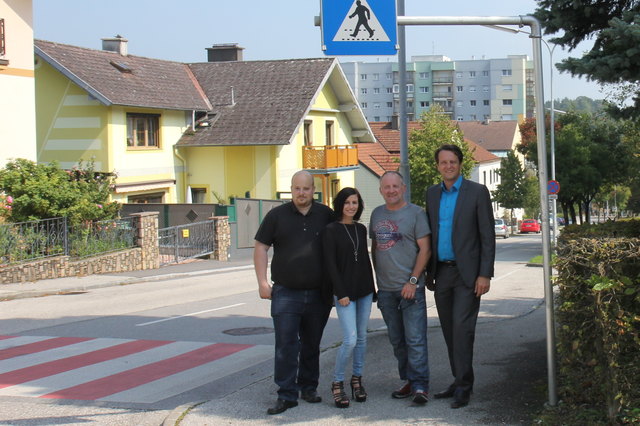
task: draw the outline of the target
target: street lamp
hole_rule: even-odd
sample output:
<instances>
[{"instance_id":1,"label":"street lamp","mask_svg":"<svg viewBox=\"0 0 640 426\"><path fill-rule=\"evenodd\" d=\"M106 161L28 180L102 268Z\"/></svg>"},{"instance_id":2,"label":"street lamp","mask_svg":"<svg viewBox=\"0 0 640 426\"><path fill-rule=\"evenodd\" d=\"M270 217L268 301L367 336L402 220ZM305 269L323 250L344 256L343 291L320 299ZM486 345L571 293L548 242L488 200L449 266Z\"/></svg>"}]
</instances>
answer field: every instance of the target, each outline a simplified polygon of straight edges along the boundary
<instances>
[{"instance_id":1,"label":"street lamp","mask_svg":"<svg viewBox=\"0 0 640 426\"><path fill-rule=\"evenodd\" d=\"M550 59L549 60L549 79L550 83L549 88L551 102L550 111L550 147L551 169L551 180L555 180L555 125L553 87L553 53L557 45L554 43L552 49L549 45L548 42L541 38L540 38L549 52ZM557 195L554 196L552 200L552 238L554 247L556 246L557 238ZM529 32L518 29L514 29L495 25L483 25L485 27L512 33L522 33L531 35Z\"/></svg>"}]
</instances>

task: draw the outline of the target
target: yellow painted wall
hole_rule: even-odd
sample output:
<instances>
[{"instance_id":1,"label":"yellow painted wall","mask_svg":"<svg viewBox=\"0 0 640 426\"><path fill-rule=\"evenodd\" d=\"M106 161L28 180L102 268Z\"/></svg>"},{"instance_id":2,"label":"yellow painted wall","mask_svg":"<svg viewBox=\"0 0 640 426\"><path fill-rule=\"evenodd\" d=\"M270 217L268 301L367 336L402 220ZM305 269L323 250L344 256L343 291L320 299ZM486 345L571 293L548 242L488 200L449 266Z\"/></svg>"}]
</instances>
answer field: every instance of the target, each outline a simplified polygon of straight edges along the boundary
<instances>
[{"instance_id":1,"label":"yellow painted wall","mask_svg":"<svg viewBox=\"0 0 640 426\"><path fill-rule=\"evenodd\" d=\"M4 167L8 160L15 158L25 158L36 162L35 99L33 50L33 13L32 0L1 0L0 5L0 18L5 19L5 32L6 54L0 58L8 61L8 65L0 65L0 124L0 167Z\"/></svg>"},{"instance_id":2,"label":"yellow painted wall","mask_svg":"<svg viewBox=\"0 0 640 426\"><path fill-rule=\"evenodd\" d=\"M228 197L225 186L225 162L224 147L190 147L186 148L180 148L180 152L187 162L187 184L196 187L203 187L208 186L208 190L205 196L205 202L210 203L218 203L219 201L213 196L212 191L214 191L223 198L223 203L228 203Z\"/></svg>"}]
</instances>

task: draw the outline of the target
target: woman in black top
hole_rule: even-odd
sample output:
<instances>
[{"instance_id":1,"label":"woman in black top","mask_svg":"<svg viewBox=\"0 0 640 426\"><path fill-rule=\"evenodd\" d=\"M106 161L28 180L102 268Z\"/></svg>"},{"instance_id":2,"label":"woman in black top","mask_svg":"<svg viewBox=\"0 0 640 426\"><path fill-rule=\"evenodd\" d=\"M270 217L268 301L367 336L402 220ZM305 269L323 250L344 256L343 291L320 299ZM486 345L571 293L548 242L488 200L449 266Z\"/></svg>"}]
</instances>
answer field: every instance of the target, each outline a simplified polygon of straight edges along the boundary
<instances>
[{"instance_id":1,"label":"woman in black top","mask_svg":"<svg viewBox=\"0 0 640 426\"><path fill-rule=\"evenodd\" d=\"M362 199L356 188L346 187L337 194L333 203L336 220L325 228L323 239L324 260L335 303L336 309L343 333L343 342L338 351L332 386L334 401L337 407L344 408L349 407L349 399L344 390L344 378L346 365L353 352L352 376L350 381L352 397L359 402L365 402L367 395L361 381L366 349L367 327L375 291L373 276L367 245L367 232L365 226L356 222L360 217L364 207Z\"/></svg>"}]
</instances>

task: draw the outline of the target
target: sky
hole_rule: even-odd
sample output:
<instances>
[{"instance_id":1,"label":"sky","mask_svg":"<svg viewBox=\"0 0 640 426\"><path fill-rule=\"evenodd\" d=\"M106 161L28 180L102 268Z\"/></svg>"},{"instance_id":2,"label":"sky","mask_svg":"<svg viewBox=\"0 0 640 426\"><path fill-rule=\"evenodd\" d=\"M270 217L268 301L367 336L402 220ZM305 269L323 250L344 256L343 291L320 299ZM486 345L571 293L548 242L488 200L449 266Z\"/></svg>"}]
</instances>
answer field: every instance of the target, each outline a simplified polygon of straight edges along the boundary
<instances>
[{"instance_id":1,"label":"sky","mask_svg":"<svg viewBox=\"0 0 640 426\"><path fill-rule=\"evenodd\" d=\"M321 29L314 25L314 16L320 14L320 0L234 0L191 0L187 2L163 0L34 0L34 38L101 50L101 38L120 35L128 39L128 54L182 62L206 62L206 48L218 43L237 43L244 48L244 60L259 60L325 57L321 48ZM508 55L527 55L533 57L532 42L526 34L514 34L478 26L406 26L406 59L420 55L443 55L455 60L504 58ZM405 16L515 16L532 14L536 6L535 0L487 0L471 2L405 0ZM593 99L603 99L605 95L598 84L555 71L550 79L550 51L543 43L542 48L545 100L551 99L549 84L553 79L553 99L587 96ZM553 64L569 56L579 56L591 46L586 41L570 53L558 46L552 53ZM339 61L397 61L397 56L339 56Z\"/></svg>"}]
</instances>

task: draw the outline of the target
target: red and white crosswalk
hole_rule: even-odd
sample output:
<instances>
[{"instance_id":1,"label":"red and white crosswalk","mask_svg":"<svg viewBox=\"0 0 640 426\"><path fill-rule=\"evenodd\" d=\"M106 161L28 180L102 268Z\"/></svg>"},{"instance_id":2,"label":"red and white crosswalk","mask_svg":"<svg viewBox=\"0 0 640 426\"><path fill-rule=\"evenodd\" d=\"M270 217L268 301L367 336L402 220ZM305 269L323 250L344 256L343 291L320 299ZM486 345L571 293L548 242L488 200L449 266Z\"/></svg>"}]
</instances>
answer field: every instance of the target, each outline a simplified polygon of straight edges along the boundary
<instances>
[{"instance_id":1,"label":"red and white crosswalk","mask_svg":"<svg viewBox=\"0 0 640 426\"><path fill-rule=\"evenodd\" d=\"M264 345L175 341L33 336L0 336L0 396L15 396L51 399L66 399L137 403L153 403L185 392L266 360L273 356L273 346Z\"/></svg>"}]
</instances>

